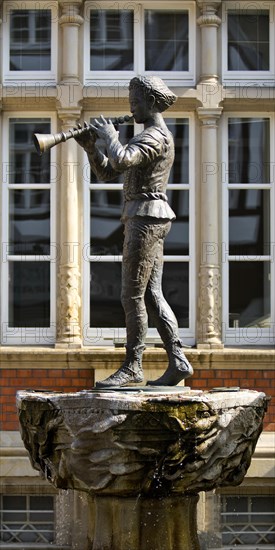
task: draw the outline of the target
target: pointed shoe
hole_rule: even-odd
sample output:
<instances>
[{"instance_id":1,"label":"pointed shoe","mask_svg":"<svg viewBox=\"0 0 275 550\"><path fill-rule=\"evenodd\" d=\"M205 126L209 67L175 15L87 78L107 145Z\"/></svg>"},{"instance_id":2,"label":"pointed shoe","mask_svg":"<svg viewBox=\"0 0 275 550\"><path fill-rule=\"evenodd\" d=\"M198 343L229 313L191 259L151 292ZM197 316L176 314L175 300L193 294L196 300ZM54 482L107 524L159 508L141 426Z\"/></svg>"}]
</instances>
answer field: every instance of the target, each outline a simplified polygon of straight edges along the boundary
<instances>
[{"instance_id":1,"label":"pointed shoe","mask_svg":"<svg viewBox=\"0 0 275 550\"><path fill-rule=\"evenodd\" d=\"M126 386L130 384L133 384L142 382L144 378L142 368L137 369L133 369L127 365L123 365L117 371L104 380L96 382L95 386L96 388L121 387Z\"/></svg>"},{"instance_id":2,"label":"pointed shoe","mask_svg":"<svg viewBox=\"0 0 275 550\"><path fill-rule=\"evenodd\" d=\"M151 381L147 381L146 385L157 386L174 386L183 380L193 375L193 369L190 363L185 359L180 365L180 367L171 366L169 365L163 375L159 378L155 380Z\"/></svg>"}]
</instances>

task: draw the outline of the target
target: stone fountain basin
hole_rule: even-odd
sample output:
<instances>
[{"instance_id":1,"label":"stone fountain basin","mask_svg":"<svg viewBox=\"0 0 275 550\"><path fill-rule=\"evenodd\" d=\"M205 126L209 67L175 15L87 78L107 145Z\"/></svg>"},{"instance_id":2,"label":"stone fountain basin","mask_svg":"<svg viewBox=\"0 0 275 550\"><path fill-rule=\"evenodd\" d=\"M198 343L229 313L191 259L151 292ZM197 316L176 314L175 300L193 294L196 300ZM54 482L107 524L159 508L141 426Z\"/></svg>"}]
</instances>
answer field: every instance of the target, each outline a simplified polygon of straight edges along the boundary
<instances>
[{"instance_id":1,"label":"stone fountain basin","mask_svg":"<svg viewBox=\"0 0 275 550\"><path fill-rule=\"evenodd\" d=\"M175 494L194 494L221 486L240 484L244 478L261 431L268 400L264 393L251 390L221 389L205 392L182 387L164 388L136 388L104 389L66 393L27 390L17 392L17 404L22 438L34 468L38 470L56 487L65 489L72 488L94 494L124 496L148 495L152 497Z\"/></svg>"}]
</instances>

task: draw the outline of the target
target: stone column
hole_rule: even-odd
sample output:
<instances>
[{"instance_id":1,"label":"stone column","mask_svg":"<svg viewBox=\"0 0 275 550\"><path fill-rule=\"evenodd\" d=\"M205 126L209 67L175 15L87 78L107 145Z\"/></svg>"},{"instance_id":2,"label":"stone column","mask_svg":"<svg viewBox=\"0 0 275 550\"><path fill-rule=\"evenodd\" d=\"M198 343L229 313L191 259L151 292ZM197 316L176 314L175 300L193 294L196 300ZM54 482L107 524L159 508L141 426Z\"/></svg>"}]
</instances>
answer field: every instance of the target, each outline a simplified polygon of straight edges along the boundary
<instances>
[{"instance_id":1,"label":"stone column","mask_svg":"<svg viewBox=\"0 0 275 550\"><path fill-rule=\"evenodd\" d=\"M81 304L80 291L80 272L79 268L81 255L80 251L79 222L78 189L78 177L77 144L74 139L70 139L60 145L61 151L61 160L60 164L61 172L61 176L58 205L60 244L61 249L58 279L57 322L57 342L56 347L81 347L81 340L80 305ZM62 131L67 132L75 126L80 114L80 110L64 109L59 109L58 114L62 122Z\"/></svg>"},{"instance_id":2,"label":"stone column","mask_svg":"<svg viewBox=\"0 0 275 550\"><path fill-rule=\"evenodd\" d=\"M73 138L59 146L61 179L58 197L58 203L59 241L61 250L58 277L57 322L57 340L56 347L80 347L82 342L81 335L80 308L81 301L80 292L80 267L81 255L80 250L79 217L78 160L77 144ZM81 97L81 87L79 83L79 68L78 64L79 46L79 27L84 22L79 13L83 0L58 0L62 10L59 22L62 29L62 57L60 95L57 106L58 115L61 121L61 128L65 133L75 127L80 117L81 111L79 104Z\"/></svg>"},{"instance_id":3,"label":"stone column","mask_svg":"<svg viewBox=\"0 0 275 550\"><path fill-rule=\"evenodd\" d=\"M221 23L221 19L216 14L216 12L221 3L221 0L198 0L198 4L201 10L202 14L197 21L198 24L201 28L201 42L202 46L201 53L201 64L202 68L201 81L213 81L218 80L218 75L217 54L218 50L217 45L217 32L218 28Z\"/></svg>"},{"instance_id":4,"label":"stone column","mask_svg":"<svg viewBox=\"0 0 275 550\"><path fill-rule=\"evenodd\" d=\"M211 348L222 347L221 340L221 300L220 277L220 257L218 213L218 184L219 170L217 152L217 124L222 112L222 108L210 109L206 109L202 107L197 110L199 118L201 122L201 171L200 194L201 216L201 241L199 280L198 310L198 347L206 347Z\"/></svg>"},{"instance_id":5,"label":"stone column","mask_svg":"<svg viewBox=\"0 0 275 550\"><path fill-rule=\"evenodd\" d=\"M60 4L62 9L62 14L59 20L63 32L62 51L62 68L61 81L63 82L78 81L79 77L78 64L79 47L78 49L79 39L79 28L83 22L83 18L79 15L79 10L82 4L82 0L60 0Z\"/></svg>"},{"instance_id":6,"label":"stone column","mask_svg":"<svg viewBox=\"0 0 275 550\"><path fill-rule=\"evenodd\" d=\"M218 77L217 44L217 31L221 21L215 13L221 4L221 0L196 0L202 15L196 20L201 29L201 57L202 69L201 80L197 87L198 96L202 106L198 108L197 112L201 125L201 170L200 193L200 210L201 214L200 225L201 229L198 301L198 334L197 339L198 347L205 347L209 348L222 347L221 338L221 300L220 267L219 208L219 198L218 191L219 173L217 139L217 124L222 112L220 105L222 98L222 92Z\"/></svg>"}]
</instances>

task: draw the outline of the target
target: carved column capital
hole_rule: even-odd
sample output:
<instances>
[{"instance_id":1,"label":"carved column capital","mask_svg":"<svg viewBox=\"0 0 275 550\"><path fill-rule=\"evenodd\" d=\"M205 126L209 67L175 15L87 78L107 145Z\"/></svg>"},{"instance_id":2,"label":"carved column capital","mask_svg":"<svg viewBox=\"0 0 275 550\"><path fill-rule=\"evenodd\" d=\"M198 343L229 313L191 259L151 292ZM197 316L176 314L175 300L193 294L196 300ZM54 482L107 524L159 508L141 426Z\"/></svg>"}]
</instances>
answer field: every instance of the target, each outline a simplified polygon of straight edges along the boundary
<instances>
[{"instance_id":1,"label":"carved column capital","mask_svg":"<svg viewBox=\"0 0 275 550\"><path fill-rule=\"evenodd\" d=\"M57 110L58 117L61 121L62 123L62 127L65 129L72 129L72 128L80 118L81 114L81 109L79 108L61 108Z\"/></svg>"},{"instance_id":2,"label":"carved column capital","mask_svg":"<svg viewBox=\"0 0 275 550\"><path fill-rule=\"evenodd\" d=\"M220 0L215 1L215 0L206 1L202 0L201 0L197 2L202 14L201 15L197 20L197 24L202 27L203 26L212 26L219 27L221 23L221 19L216 15L216 12L221 4Z\"/></svg>"},{"instance_id":3,"label":"carved column capital","mask_svg":"<svg viewBox=\"0 0 275 550\"><path fill-rule=\"evenodd\" d=\"M199 119L204 127L211 128L216 128L217 126L223 110L221 107L217 108L209 108L199 107L197 110L197 114Z\"/></svg>"},{"instance_id":4,"label":"carved column capital","mask_svg":"<svg viewBox=\"0 0 275 550\"><path fill-rule=\"evenodd\" d=\"M216 12L221 5L222 4L222 0L197 0L197 4L202 13L209 12L212 10L214 11L212 12Z\"/></svg>"},{"instance_id":5,"label":"carved column capital","mask_svg":"<svg viewBox=\"0 0 275 550\"><path fill-rule=\"evenodd\" d=\"M62 9L62 13L60 19L59 17L59 22L61 26L64 25L71 25L80 26L82 25L84 20L82 16L81 16L79 12L81 7L82 2L72 1L74 2L67 2L63 0L60 3Z\"/></svg>"}]
</instances>

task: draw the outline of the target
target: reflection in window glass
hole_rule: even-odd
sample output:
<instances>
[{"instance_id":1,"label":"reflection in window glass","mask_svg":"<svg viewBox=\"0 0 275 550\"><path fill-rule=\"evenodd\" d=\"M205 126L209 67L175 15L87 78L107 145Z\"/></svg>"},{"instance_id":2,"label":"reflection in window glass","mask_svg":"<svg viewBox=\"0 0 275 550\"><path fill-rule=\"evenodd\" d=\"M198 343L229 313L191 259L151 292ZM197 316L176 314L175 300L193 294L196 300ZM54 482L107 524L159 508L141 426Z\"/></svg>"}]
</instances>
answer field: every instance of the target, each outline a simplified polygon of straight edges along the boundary
<instances>
[{"instance_id":1,"label":"reflection in window glass","mask_svg":"<svg viewBox=\"0 0 275 550\"><path fill-rule=\"evenodd\" d=\"M251 184L270 183L270 123L268 118L233 118L228 121L229 141L229 183L246 183Z\"/></svg>"},{"instance_id":2,"label":"reflection in window glass","mask_svg":"<svg viewBox=\"0 0 275 550\"><path fill-rule=\"evenodd\" d=\"M247 10L246 13L233 12L228 14L228 70L233 71L260 71L269 70L269 12L266 10L261 10L261 12L254 10Z\"/></svg>"},{"instance_id":3,"label":"reflection in window glass","mask_svg":"<svg viewBox=\"0 0 275 550\"><path fill-rule=\"evenodd\" d=\"M9 184L30 184L34 183L39 184L50 182L50 151L40 156L36 152L33 142L33 133L41 133L50 134L50 122L46 119L20 119L10 119L10 145Z\"/></svg>"},{"instance_id":4,"label":"reflection in window glass","mask_svg":"<svg viewBox=\"0 0 275 550\"><path fill-rule=\"evenodd\" d=\"M101 9L91 11L90 22L90 70L99 71L120 71L133 70L133 11L129 10L111 10Z\"/></svg>"},{"instance_id":5,"label":"reflection in window glass","mask_svg":"<svg viewBox=\"0 0 275 550\"><path fill-rule=\"evenodd\" d=\"M264 255L268 255L270 251L270 193L268 190L252 189L241 189L235 190L229 189L229 253L232 255L244 254L249 256Z\"/></svg>"},{"instance_id":6,"label":"reflection in window glass","mask_svg":"<svg viewBox=\"0 0 275 550\"><path fill-rule=\"evenodd\" d=\"M10 254L50 254L50 190L20 190L10 191L9 219L10 227L9 250Z\"/></svg>"},{"instance_id":7,"label":"reflection in window glass","mask_svg":"<svg viewBox=\"0 0 275 550\"><path fill-rule=\"evenodd\" d=\"M102 255L118 255L122 254L123 240L123 227L120 220L121 216L123 196L121 191L101 190L91 191L91 201L90 205L91 209L90 213L91 255L95 256Z\"/></svg>"},{"instance_id":8,"label":"reflection in window glass","mask_svg":"<svg viewBox=\"0 0 275 550\"><path fill-rule=\"evenodd\" d=\"M25 261L23 262L10 262L9 269L9 327L46 327L50 326L50 262L39 262Z\"/></svg>"},{"instance_id":9,"label":"reflection in window glass","mask_svg":"<svg viewBox=\"0 0 275 550\"><path fill-rule=\"evenodd\" d=\"M121 290L121 262L92 262L90 270L90 326L95 328L100 327L125 327L125 317L120 298Z\"/></svg>"},{"instance_id":10,"label":"reflection in window glass","mask_svg":"<svg viewBox=\"0 0 275 550\"><path fill-rule=\"evenodd\" d=\"M121 291L121 262L94 262L91 264L90 281L90 327L108 327L112 328L125 326L125 318L120 299ZM166 299L176 315L180 327L189 327L189 263L167 262L164 263L163 280L163 292Z\"/></svg>"},{"instance_id":11,"label":"reflection in window glass","mask_svg":"<svg viewBox=\"0 0 275 550\"><path fill-rule=\"evenodd\" d=\"M167 193L169 203L176 215L176 219L172 223L171 229L166 238L164 244L164 253L171 255L189 255L189 191L179 190L169 190Z\"/></svg>"},{"instance_id":12,"label":"reflection in window glass","mask_svg":"<svg viewBox=\"0 0 275 550\"><path fill-rule=\"evenodd\" d=\"M51 69L51 10L44 9L42 10L12 10L10 14L10 70L17 71L43 71Z\"/></svg>"},{"instance_id":13,"label":"reflection in window glass","mask_svg":"<svg viewBox=\"0 0 275 550\"><path fill-rule=\"evenodd\" d=\"M166 299L176 316L178 322L179 328L189 328L189 262L164 262L163 277L163 293Z\"/></svg>"},{"instance_id":14,"label":"reflection in window glass","mask_svg":"<svg viewBox=\"0 0 275 550\"><path fill-rule=\"evenodd\" d=\"M178 119L166 118L165 122L168 128L172 134L174 139L175 147L175 159L171 170L169 179L169 183L182 184L189 184L189 119Z\"/></svg>"},{"instance_id":15,"label":"reflection in window glass","mask_svg":"<svg viewBox=\"0 0 275 550\"><path fill-rule=\"evenodd\" d=\"M145 70L158 71L188 71L188 12L176 11L170 12L166 10L165 11L145 10Z\"/></svg>"},{"instance_id":16,"label":"reflection in window glass","mask_svg":"<svg viewBox=\"0 0 275 550\"><path fill-rule=\"evenodd\" d=\"M229 264L229 319L230 327L270 327L270 263L258 261L240 261L236 262L232 261Z\"/></svg>"}]
</instances>

